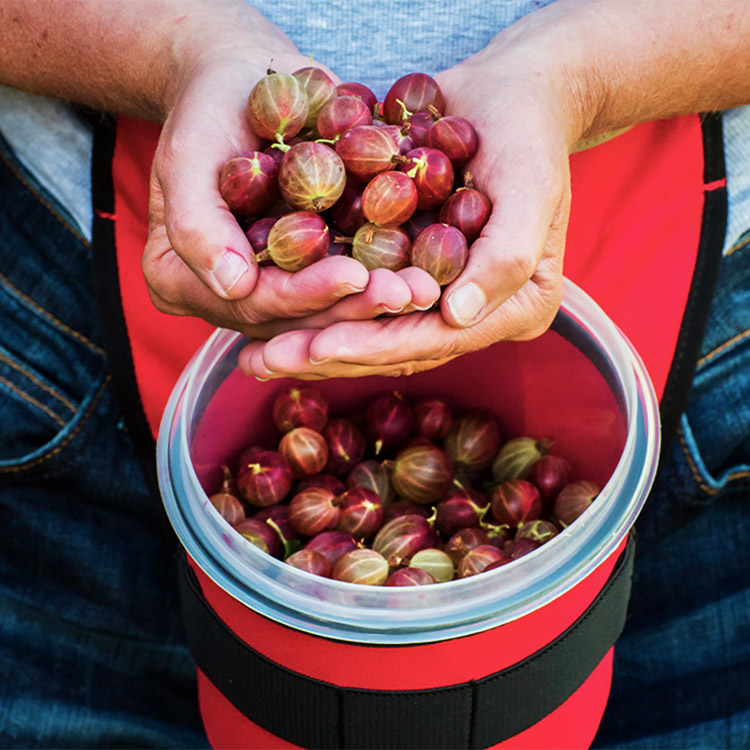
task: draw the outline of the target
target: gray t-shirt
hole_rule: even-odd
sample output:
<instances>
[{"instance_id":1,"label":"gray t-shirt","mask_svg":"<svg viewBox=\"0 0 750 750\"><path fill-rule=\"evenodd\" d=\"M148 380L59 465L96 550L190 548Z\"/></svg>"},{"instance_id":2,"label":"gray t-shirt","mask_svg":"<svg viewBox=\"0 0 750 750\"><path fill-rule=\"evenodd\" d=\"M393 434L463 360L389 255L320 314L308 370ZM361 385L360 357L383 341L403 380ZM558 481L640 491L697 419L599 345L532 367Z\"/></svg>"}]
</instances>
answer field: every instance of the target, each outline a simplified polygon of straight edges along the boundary
<instances>
[{"instance_id":1,"label":"gray t-shirt","mask_svg":"<svg viewBox=\"0 0 750 750\"><path fill-rule=\"evenodd\" d=\"M298 2L291 0L257 0L252 4L290 37L302 53L331 67L341 79L365 83L382 99L390 84L406 72L434 73L449 68L484 47L496 34L522 16L552 1L546 0L411 0L407 3L384 0L306 0L303 13ZM0 130L23 164L60 203L85 237L90 238L92 217L90 191L91 130L62 102L52 101L0 86ZM750 228L750 106L727 112L725 119L725 139L730 207L725 249L730 247L741 233Z\"/></svg>"}]
</instances>

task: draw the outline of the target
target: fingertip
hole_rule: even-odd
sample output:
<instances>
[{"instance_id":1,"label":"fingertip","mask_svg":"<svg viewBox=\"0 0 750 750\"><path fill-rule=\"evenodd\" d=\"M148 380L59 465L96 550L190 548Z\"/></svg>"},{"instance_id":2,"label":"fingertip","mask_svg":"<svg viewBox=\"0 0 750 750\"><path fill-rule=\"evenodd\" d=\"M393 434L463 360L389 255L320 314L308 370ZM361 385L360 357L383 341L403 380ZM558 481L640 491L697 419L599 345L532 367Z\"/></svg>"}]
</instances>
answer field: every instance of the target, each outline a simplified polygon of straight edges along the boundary
<instances>
[{"instance_id":1,"label":"fingertip","mask_svg":"<svg viewBox=\"0 0 750 750\"><path fill-rule=\"evenodd\" d=\"M342 274L342 281L338 288L342 291L342 296L353 293L364 291L368 286L370 279L370 273L364 265L355 259L347 256L334 256L329 261L330 265L335 267L338 272Z\"/></svg>"},{"instance_id":2,"label":"fingertip","mask_svg":"<svg viewBox=\"0 0 750 750\"><path fill-rule=\"evenodd\" d=\"M244 374L257 377L255 366L256 358L259 354L262 356L262 349L265 344L265 341L249 341L241 350L238 355L237 363L239 368Z\"/></svg>"},{"instance_id":3,"label":"fingertip","mask_svg":"<svg viewBox=\"0 0 750 750\"><path fill-rule=\"evenodd\" d=\"M436 280L427 272L415 266L410 266L398 272L399 276L406 282L410 289L411 295L411 300L408 311L424 311L431 308L440 297L441 293L441 288Z\"/></svg>"},{"instance_id":4,"label":"fingertip","mask_svg":"<svg viewBox=\"0 0 750 750\"><path fill-rule=\"evenodd\" d=\"M262 355L263 365L267 372L292 374L306 371L310 364L310 344L317 334L317 329L288 331L269 340L263 350Z\"/></svg>"},{"instance_id":5,"label":"fingertip","mask_svg":"<svg viewBox=\"0 0 750 750\"><path fill-rule=\"evenodd\" d=\"M379 268L372 270L369 274L370 278L367 291L368 295L372 297L374 303L389 313L397 313L402 311L412 302L412 293L408 284L399 274L387 269Z\"/></svg>"}]
</instances>

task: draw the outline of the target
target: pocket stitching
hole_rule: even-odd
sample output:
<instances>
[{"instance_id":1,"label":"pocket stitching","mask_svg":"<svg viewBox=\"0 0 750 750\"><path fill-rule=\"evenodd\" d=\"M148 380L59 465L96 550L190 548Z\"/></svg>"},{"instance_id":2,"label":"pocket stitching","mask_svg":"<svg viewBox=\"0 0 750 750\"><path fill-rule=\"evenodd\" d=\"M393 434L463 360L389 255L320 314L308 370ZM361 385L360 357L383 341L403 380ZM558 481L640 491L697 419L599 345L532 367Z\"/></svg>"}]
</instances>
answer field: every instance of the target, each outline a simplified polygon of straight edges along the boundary
<instances>
[{"instance_id":1,"label":"pocket stitching","mask_svg":"<svg viewBox=\"0 0 750 750\"><path fill-rule=\"evenodd\" d=\"M40 402L32 396L10 381L0 375L0 383L6 386L14 393L22 399L26 401L44 413L64 428L67 425L65 421L48 407Z\"/></svg>"},{"instance_id":2,"label":"pocket stitching","mask_svg":"<svg viewBox=\"0 0 750 750\"><path fill-rule=\"evenodd\" d=\"M6 276L0 273L0 282L7 287L11 294L15 296L20 297L22 301L51 322L55 327L59 328L84 344L94 352L101 355L105 354L104 349L95 344L91 341L83 334L71 328L51 313L43 308L35 301L12 284Z\"/></svg>"},{"instance_id":3,"label":"pocket stitching","mask_svg":"<svg viewBox=\"0 0 750 750\"><path fill-rule=\"evenodd\" d=\"M750 236L747 236L740 240L728 250L724 255L725 258L730 255L736 251L741 249L750 243Z\"/></svg>"},{"instance_id":4,"label":"pocket stitching","mask_svg":"<svg viewBox=\"0 0 750 750\"><path fill-rule=\"evenodd\" d=\"M750 478L750 470L744 469L734 471L727 474L721 478L719 486L713 487L706 482L698 468L688 446L683 433L682 427L678 427L677 436L694 479L701 489L709 496L713 496L725 489L730 482L745 478Z\"/></svg>"},{"instance_id":5,"label":"pocket stitching","mask_svg":"<svg viewBox=\"0 0 750 750\"><path fill-rule=\"evenodd\" d=\"M716 494L718 489L710 487L704 480L695 463L692 455L685 439L682 427L680 425L677 430L677 436L694 479L699 486L706 494L711 495Z\"/></svg>"},{"instance_id":6,"label":"pocket stitching","mask_svg":"<svg viewBox=\"0 0 750 750\"><path fill-rule=\"evenodd\" d=\"M103 381L87 409L74 429L61 442L58 446L43 455L25 463L7 467L0 466L0 473L15 473L38 465L42 463L58 453L72 441L82 429L87 422L105 391L111 380L112 376L108 374Z\"/></svg>"},{"instance_id":7,"label":"pocket stitching","mask_svg":"<svg viewBox=\"0 0 750 750\"><path fill-rule=\"evenodd\" d=\"M699 359L697 363L697 367L701 367L727 349L750 335L750 329L746 329L746 330L734 336Z\"/></svg>"},{"instance_id":8,"label":"pocket stitching","mask_svg":"<svg viewBox=\"0 0 750 750\"><path fill-rule=\"evenodd\" d=\"M44 382L30 370L17 361L6 355L0 351L0 360L24 376L30 381L55 399L68 409L74 414L77 412L77 407L72 401L52 387Z\"/></svg>"}]
</instances>

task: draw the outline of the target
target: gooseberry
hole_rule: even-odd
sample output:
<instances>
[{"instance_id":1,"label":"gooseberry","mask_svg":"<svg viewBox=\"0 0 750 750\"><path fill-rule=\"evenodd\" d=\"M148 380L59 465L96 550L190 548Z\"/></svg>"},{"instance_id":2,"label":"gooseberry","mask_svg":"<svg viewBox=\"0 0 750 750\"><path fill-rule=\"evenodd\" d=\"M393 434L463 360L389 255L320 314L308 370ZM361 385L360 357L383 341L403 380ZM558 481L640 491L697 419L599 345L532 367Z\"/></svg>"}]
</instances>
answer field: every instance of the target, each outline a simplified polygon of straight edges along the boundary
<instances>
[{"instance_id":1,"label":"gooseberry","mask_svg":"<svg viewBox=\"0 0 750 750\"><path fill-rule=\"evenodd\" d=\"M459 276L465 266L468 259L468 247L466 238L460 230L452 226L442 223L429 225L415 239L411 249L411 265L421 268L426 271L442 286L448 285Z\"/></svg>"},{"instance_id":2,"label":"gooseberry","mask_svg":"<svg viewBox=\"0 0 750 750\"><path fill-rule=\"evenodd\" d=\"M308 98L303 84L290 74L273 72L263 77L255 84L249 96L246 109L248 121L253 132L260 138L272 141L283 140L296 135L304 126L308 115L309 107Z\"/></svg>"},{"instance_id":3,"label":"gooseberry","mask_svg":"<svg viewBox=\"0 0 750 750\"><path fill-rule=\"evenodd\" d=\"M331 148L325 144L314 142L303 142L289 148L284 156L278 169L278 186L284 200L293 208L300 211L310 211L319 213L332 206L342 194L346 183L346 171L341 157Z\"/></svg>"},{"instance_id":4,"label":"gooseberry","mask_svg":"<svg viewBox=\"0 0 750 750\"><path fill-rule=\"evenodd\" d=\"M291 470L293 478L302 478L318 474L325 468L328 460L328 444L322 434L308 427L295 428L284 434L278 445L278 451L286 460Z\"/></svg>"}]
</instances>

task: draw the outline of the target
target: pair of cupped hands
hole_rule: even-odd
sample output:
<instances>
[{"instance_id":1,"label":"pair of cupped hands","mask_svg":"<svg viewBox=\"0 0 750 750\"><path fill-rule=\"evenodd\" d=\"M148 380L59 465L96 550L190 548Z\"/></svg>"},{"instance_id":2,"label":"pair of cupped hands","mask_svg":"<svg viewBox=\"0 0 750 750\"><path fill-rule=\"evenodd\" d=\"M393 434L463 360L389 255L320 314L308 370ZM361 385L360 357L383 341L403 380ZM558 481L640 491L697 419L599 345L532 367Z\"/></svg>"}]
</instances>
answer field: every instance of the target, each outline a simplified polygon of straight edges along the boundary
<instances>
[{"instance_id":1,"label":"pair of cupped hands","mask_svg":"<svg viewBox=\"0 0 750 750\"><path fill-rule=\"evenodd\" d=\"M443 290L421 269L367 271L357 260L343 256L330 256L294 274L273 266L258 266L243 231L220 196L217 176L224 161L261 144L248 127L244 107L253 84L264 75L271 59L275 70L288 73L311 64L282 33L266 22L262 45L251 52L222 49L187 67L163 126L151 172L149 237L143 257L143 270L153 304L164 313L202 317L214 325L239 331L251 339L239 356L241 370L262 380L286 377L310 379L375 375L396 376L425 370L501 340L524 340L541 334L553 320L562 299L562 259L570 202L569 153L578 136L570 86L551 71L560 69L557 60L545 67L543 50L532 48L510 27L481 52L436 76L446 101L446 114L460 114L474 124L481 146L468 168L493 205L491 218L470 249L469 260L461 276Z\"/></svg>"}]
</instances>

